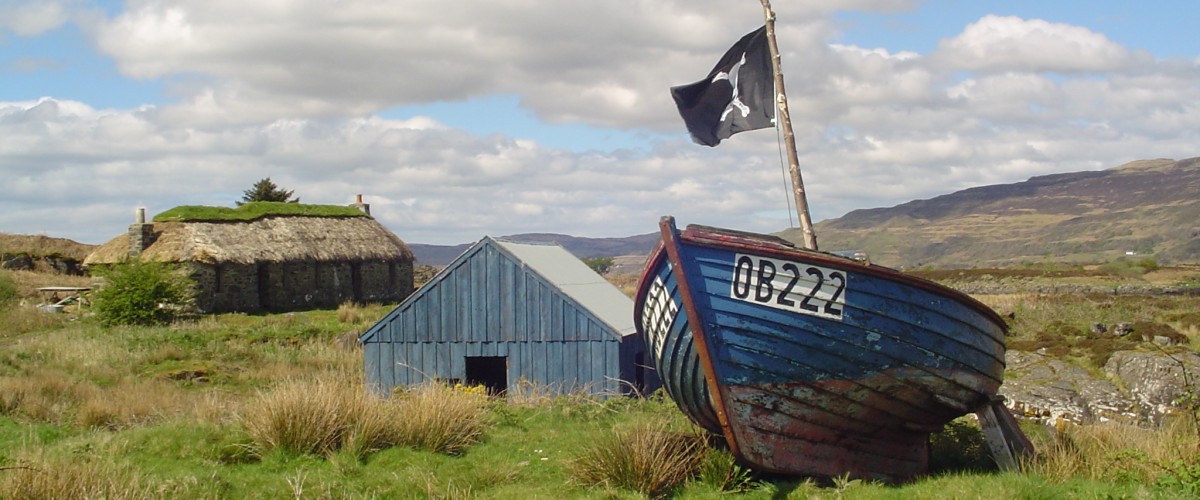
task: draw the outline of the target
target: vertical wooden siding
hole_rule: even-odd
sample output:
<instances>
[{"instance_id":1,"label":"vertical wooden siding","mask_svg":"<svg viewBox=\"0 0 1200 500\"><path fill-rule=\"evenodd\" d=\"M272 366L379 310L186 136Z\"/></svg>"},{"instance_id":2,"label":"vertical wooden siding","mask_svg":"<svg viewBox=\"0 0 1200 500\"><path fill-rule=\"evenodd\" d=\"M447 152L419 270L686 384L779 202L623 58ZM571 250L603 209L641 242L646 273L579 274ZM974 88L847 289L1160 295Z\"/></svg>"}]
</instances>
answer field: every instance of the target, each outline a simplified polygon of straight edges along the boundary
<instances>
[{"instance_id":1,"label":"vertical wooden siding","mask_svg":"<svg viewBox=\"0 0 1200 500\"><path fill-rule=\"evenodd\" d=\"M487 239L451 264L440 276L386 316L365 335L364 367L369 382L382 393L398 385L413 385L430 378L463 380L465 356L507 356L509 386L521 380L566 391L583 388L591 392L617 393L623 390L618 379L632 380L633 352L621 347L618 333Z\"/></svg>"}]
</instances>

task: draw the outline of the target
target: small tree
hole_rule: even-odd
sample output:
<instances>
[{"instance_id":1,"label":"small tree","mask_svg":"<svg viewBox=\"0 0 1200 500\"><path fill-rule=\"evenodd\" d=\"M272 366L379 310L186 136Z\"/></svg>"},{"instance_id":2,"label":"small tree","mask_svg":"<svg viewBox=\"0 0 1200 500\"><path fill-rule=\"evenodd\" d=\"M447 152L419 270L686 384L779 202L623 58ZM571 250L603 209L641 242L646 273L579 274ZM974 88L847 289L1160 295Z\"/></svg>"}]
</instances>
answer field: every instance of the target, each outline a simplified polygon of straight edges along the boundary
<instances>
[{"instance_id":1,"label":"small tree","mask_svg":"<svg viewBox=\"0 0 1200 500\"><path fill-rule=\"evenodd\" d=\"M610 270L614 263L614 257L601 256L603 257L590 257L582 259L585 264L598 274L603 275L607 273Z\"/></svg>"},{"instance_id":2,"label":"small tree","mask_svg":"<svg viewBox=\"0 0 1200 500\"><path fill-rule=\"evenodd\" d=\"M136 260L114 266L102 273L106 280L106 284L95 293L95 313L104 326L124 325L144 325L169 323L191 306L194 293L190 280L178 272L175 266L153 262L142 262Z\"/></svg>"},{"instance_id":3,"label":"small tree","mask_svg":"<svg viewBox=\"0 0 1200 500\"><path fill-rule=\"evenodd\" d=\"M269 177L261 180L254 184L253 188L244 191L242 200L236 202L236 206L241 206L246 203L255 202L280 202L299 203L299 198L292 198L293 191L285 190L279 187L271 181Z\"/></svg>"}]
</instances>

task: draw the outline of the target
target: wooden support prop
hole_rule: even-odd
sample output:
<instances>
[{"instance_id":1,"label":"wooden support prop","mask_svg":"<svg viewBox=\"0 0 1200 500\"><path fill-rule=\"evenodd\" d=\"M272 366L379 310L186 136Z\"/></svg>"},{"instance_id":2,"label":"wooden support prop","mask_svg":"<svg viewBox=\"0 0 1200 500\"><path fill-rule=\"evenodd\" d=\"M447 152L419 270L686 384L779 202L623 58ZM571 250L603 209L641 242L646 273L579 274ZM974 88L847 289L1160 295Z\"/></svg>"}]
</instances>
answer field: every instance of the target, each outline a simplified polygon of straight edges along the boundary
<instances>
[{"instance_id":1,"label":"wooden support prop","mask_svg":"<svg viewBox=\"0 0 1200 500\"><path fill-rule=\"evenodd\" d=\"M1021 459L1027 458L1033 455L1033 448L1031 443L1020 429L1013 415L1004 404L1004 397L998 395L991 398L989 402L976 413L987 445L1000 469L1005 471L1016 470Z\"/></svg>"}]
</instances>

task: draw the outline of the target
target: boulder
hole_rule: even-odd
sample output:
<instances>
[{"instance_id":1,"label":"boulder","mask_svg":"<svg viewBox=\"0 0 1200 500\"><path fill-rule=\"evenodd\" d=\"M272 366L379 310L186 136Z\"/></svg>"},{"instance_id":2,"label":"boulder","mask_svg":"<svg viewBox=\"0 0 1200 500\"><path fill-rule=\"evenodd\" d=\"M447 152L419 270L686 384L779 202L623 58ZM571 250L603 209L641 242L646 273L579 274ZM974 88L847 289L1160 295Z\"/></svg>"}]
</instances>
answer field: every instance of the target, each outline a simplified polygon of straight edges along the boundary
<instances>
[{"instance_id":1,"label":"boulder","mask_svg":"<svg viewBox=\"0 0 1200 500\"><path fill-rule=\"evenodd\" d=\"M998 392L1006 398L1008 405L1015 415L1050 425L1059 425L1063 423L1079 423L1114 421L1125 423L1139 423L1140 417L1137 405L1110 381L1094 377L1081 367L1055 358L1036 353L1009 350L1006 355L1007 370L1004 383Z\"/></svg>"},{"instance_id":2,"label":"boulder","mask_svg":"<svg viewBox=\"0 0 1200 500\"><path fill-rule=\"evenodd\" d=\"M1157 425L1196 401L1187 401L1187 397L1195 398L1200 384L1200 355L1191 352L1174 354L1164 352L1116 351L1104 366L1104 377L1095 376L1080 366L1042 354L1010 350L1006 354L1007 367L1005 381L999 391L1015 415L1050 425L1073 423L1116 422L1140 425Z\"/></svg>"},{"instance_id":3,"label":"boulder","mask_svg":"<svg viewBox=\"0 0 1200 500\"><path fill-rule=\"evenodd\" d=\"M0 268L8 270L32 270L34 265L33 260L28 254L5 254L0 259Z\"/></svg>"},{"instance_id":4,"label":"boulder","mask_svg":"<svg viewBox=\"0 0 1200 500\"><path fill-rule=\"evenodd\" d=\"M1200 382L1200 355L1190 352L1169 354L1164 352L1118 351L1112 355L1104 367L1105 373L1119 381L1129 396L1137 405L1141 420L1147 423L1161 423L1162 419L1181 410L1181 405L1189 402L1180 400L1189 396L1195 399Z\"/></svg>"}]
</instances>

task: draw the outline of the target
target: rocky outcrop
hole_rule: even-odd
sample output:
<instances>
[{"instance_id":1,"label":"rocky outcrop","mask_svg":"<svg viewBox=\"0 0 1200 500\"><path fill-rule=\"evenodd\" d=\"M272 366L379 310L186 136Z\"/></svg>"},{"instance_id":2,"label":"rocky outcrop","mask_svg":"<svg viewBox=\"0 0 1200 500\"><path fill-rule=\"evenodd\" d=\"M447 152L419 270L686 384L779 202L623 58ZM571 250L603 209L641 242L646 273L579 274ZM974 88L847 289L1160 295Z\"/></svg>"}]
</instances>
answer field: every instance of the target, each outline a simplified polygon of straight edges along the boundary
<instances>
[{"instance_id":1,"label":"rocky outcrop","mask_svg":"<svg viewBox=\"0 0 1200 500\"><path fill-rule=\"evenodd\" d=\"M1189 395L1194 398L1200 383L1200 357L1193 353L1170 354L1134 351L1118 351L1110 357L1101 374L1094 374L1077 365L1041 354L1011 350L1006 355L1007 369L1005 382L1000 390L1014 414L1046 424L1107 422L1111 421L1141 425L1155 425L1182 409Z\"/></svg>"},{"instance_id":2,"label":"rocky outcrop","mask_svg":"<svg viewBox=\"0 0 1200 500\"><path fill-rule=\"evenodd\" d=\"M0 269L34 271L56 272L61 274L82 275L81 263L79 259L57 255L34 256L26 253L5 253L0 255Z\"/></svg>"},{"instance_id":3,"label":"rocky outcrop","mask_svg":"<svg viewBox=\"0 0 1200 500\"><path fill-rule=\"evenodd\" d=\"M1135 404L1141 421L1158 422L1165 416L1176 412L1183 406L1194 403L1200 389L1200 355L1193 353L1164 354L1151 352L1120 351L1113 354L1105 366L1105 373L1119 382L1128 398Z\"/></svg>"}]
</instances>

